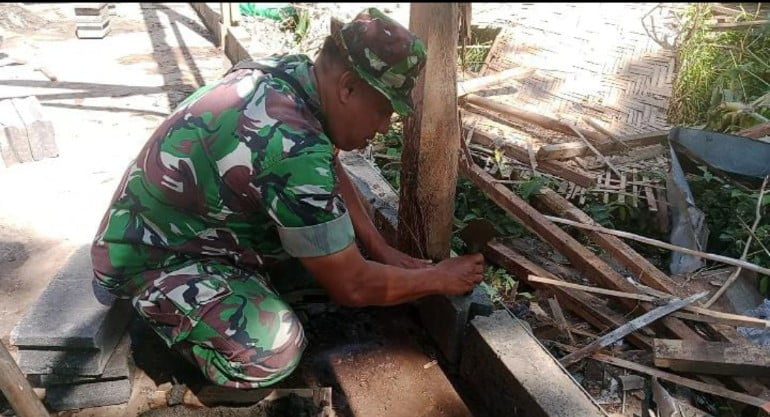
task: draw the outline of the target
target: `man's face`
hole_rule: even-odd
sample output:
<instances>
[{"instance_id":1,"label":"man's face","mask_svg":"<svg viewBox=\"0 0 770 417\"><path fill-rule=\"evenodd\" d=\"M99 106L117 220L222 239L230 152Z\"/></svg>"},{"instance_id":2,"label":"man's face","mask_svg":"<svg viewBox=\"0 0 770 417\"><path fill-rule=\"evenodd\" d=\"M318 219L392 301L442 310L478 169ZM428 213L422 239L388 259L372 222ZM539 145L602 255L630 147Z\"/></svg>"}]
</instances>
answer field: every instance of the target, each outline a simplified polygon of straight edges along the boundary
<instances>
[{"instance_id":1,"label":"man's face","mask_svg":"<svg viewBox=\"0 0 770 417\"><path fill-rule=\"evenodd\" d=\"M340 93L344 97L337 115L336 120L330 120L335 139L336 146L346 151L363 148L371 141L378 132L383 134L387 132L389 127L393 109L388 99L361 79L358 79Z\"/></svg>"}]
</instances>

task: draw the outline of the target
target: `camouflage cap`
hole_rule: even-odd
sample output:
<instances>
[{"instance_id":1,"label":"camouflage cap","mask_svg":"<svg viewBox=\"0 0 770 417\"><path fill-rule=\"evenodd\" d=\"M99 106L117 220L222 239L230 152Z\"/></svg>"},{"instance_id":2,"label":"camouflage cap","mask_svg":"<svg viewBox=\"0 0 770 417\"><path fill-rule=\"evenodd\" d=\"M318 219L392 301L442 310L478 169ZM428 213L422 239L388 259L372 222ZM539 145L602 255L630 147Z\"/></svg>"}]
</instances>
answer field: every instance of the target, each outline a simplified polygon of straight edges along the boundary
<instances>
[{"instance_id":1,"label":"camouflage cap","mask_svg":"<svg viewBox=\"0 0 770 417\"><path fill-rule=\"evenodd\" d=\"M345 51L354 70L365 81L388 98L396 112L402 116L413 112L411 93L417 77L424 66L426 59L425 45L420 39L397 22L376 8L367 8L333 35L339 46Z\"/></svg>"}]
</instances>

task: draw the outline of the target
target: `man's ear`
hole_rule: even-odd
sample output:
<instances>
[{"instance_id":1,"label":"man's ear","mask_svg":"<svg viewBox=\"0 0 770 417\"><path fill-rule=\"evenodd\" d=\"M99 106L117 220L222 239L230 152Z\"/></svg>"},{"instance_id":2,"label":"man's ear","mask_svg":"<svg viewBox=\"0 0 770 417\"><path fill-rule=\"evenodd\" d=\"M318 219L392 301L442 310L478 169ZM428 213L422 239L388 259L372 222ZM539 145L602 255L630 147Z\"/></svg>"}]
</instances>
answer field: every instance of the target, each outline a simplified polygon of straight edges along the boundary
<instances>
[{"instance_id":1,"label":"man's ear","mask_svg":"<svg viewBox=\"0 0 770 417\"><path fill-rule=\"evenodd\" d=\"M343 71L338 80L337 86L338 88L338 98L342 104L347 104L351 100L352 96L357 89L358 77L352 72L348 70Z\"/></svg>"}]
</instances>

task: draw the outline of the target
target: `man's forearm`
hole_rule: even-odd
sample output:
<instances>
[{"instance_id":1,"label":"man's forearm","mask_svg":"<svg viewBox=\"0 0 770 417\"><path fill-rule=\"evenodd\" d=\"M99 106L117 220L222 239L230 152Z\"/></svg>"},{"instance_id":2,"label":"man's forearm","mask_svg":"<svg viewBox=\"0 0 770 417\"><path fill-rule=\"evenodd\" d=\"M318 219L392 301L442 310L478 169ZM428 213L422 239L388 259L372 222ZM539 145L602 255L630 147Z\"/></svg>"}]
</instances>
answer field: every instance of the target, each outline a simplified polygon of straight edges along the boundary
<instances>
[{"instance_id":1,"label":"man's forearm","mask_svg":"<svg viewBox=\"0 0 770 417\"><path fill-rule=\"evenodd\" d=\"M335 170L340 184L342 197L349 212L356 236L361 242L371 256L378 260L380 253L388 243L385 240L374 225L365 208L360 198L359 194L349 177L340 160L337 158L335 165Z\"/></svg>"}]
</instances>

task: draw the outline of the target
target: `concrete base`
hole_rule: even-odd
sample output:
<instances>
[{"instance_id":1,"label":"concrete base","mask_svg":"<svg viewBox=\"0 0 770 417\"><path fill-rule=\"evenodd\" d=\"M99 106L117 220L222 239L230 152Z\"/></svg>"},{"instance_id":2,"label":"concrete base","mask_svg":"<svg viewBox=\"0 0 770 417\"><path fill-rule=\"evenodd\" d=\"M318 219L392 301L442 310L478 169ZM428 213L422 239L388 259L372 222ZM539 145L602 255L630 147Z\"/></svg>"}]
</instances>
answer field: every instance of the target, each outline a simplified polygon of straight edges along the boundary
<instances>
[{"instance_id":1,"label":"concrete base","mask_svg":"<svg viewBox=\"0 0 770 417\"><path fill-rule=\"evenodd\" d=\"M46 397L45 402L51 409L58 410L66 410L95 407L126 403L131 398L132 384L132 379L124 379L102 382L88 383L73 385L59 385L51 387L46 390Z\"/></svg>"},{"instance_id":2,"label":"concrete base","mask_svg":"<svg viewBox=\"0 0 770 417\"><path fill-rule=\"evenodd\" d=\"M21 349L87 349L111 351L117 344L131 316L131 307L127 300L119 300L94 283L89 245L84 245L71 256L65 265L56 275L31 309L29 309L12 333L12 342Z\"/></svg>"},{"instance_id":3,"label":"concrete base","mask_svg":"<svg viewBox=\"0 0 770 417\"><path fill-rule=\"evenodd\" d=\"M507 312L498 311L487 317L478 317L473 320L464 340L460 369L462 377L483 401L491 415L503 415L543 417L606 417L608 416L559 364L557 360L530 335L519 320L514 320Z\"/></svg>"}]
</instances>

